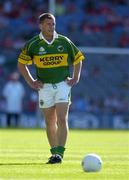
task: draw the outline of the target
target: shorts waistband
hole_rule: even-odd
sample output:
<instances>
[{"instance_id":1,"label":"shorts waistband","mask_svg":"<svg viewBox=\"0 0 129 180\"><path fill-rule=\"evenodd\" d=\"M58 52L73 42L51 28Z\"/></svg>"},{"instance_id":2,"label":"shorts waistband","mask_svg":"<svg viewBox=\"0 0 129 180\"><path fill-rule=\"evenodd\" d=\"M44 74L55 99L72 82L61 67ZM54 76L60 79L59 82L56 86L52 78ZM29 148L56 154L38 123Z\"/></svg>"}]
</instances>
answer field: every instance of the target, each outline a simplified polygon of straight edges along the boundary
<instances>
[{"instance_id":1,"label":"shorts waistband","mask_svg":"<svg viewBox=\"0 0 129 180\"><path fill-rule=\"evenodd\" d=\"M65 82L65 80L58 83L44 83L44 87L52 87L50 86L55 87L63 83L64 82Z\"/></svg>"}]
</instances>

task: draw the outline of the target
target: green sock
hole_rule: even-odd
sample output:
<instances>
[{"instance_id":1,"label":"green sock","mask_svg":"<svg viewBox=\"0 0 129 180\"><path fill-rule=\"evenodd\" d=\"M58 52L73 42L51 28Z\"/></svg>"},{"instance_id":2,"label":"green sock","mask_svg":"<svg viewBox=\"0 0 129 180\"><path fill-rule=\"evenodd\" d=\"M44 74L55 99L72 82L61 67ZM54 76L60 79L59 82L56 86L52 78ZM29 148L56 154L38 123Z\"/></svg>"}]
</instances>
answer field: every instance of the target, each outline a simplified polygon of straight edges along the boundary
<instances>
[{"instance_id":1,"label":"green sock","mask_svg":"<svg viewBox=\"0 0 129 180\"><path fill-rule=\"evenodd\" d=\"M58 146L56 149L57 154L61 155L62 159L64 154L65 148L63 146Z\"/></svg>"},{"instance_id":2,"label":"green sock","mask_svg":"<svg viewBox=\"0 0 129 180\"><path fill-rule=\"evenodd\" d=\"M50 150L50 151L52 155L57 153L57 147L52 147Z\"/></svg>"}]
</instances>

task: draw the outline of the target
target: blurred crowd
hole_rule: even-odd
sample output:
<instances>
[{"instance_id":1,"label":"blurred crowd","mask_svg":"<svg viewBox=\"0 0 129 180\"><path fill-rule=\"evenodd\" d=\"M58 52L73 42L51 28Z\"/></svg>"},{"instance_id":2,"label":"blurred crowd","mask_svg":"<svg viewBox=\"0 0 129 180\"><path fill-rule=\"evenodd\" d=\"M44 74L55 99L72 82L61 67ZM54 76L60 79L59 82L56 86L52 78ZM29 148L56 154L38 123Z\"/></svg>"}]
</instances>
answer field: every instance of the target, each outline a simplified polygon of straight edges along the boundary
<instances>
[{"instance_id":1,"label":"blurred crowd","mask_svg":"<svg viewBox=\"0 0 129 180\"><path fill-rule=\"evenodd\" d=\"M104 98L90 98L81 94L79 94L74 98L74 102L71 107L71 111L80 112L84 112L96 114L102 114L104 113L111 114L109 113L114 114L125 113L129 112L129 102L127 98L122 98L116 95L117 94L113 94L110 96L108 96Z\"/></svg>"},{"instance_id":2,"label":"blurred crowd","mask_svg":"<svg viewBox=\"0 0 129 180\"><path fill-rule=\"evenodd\" d=\"M91 35L95 36L100 33L106 34L110 36L111 34L111 38L106 45L112 46L112 40L115 41L116 35L119 40L117 40L117 46L125 47L129 47L129 0L103 0L99 1L93 0L80 0L82 1L74 0L56 0L55 13L57 20L57 31L66 35L77 32L81 33L85 35ZM27 39L37 33L38 29L37 22L37 17L42 13L48 11L49 5L49 1L47 0L6 0L0 2L0 29L1 33L0 42L3 48L12 48L17 49L22 47L26 39ZM79 45L81 45L81 41L78 41ZM99 46L99 42L97 42L96 45ZM85 39L84 43L88 39ZM102 40L104 41L105 36Z\"/></svg>"},{"instance_id":3,"label":"blurred crowd","mask_svg":"<svg viewBox=\"0 0 129 180\"><path fill-rule=\"evenodd\" d=\"M57 32L58 32L67 36L78 46L87 46L124 47L129 48L129 0L103 0L99 1L95 0L56 0L55 12L57 23ZM38 17L41 13L48 12L49 6L49 0L5 0L0 2L0 68L0 87L0 91L3 92L4 86L6 82L10 81L10 74L14 71L16 71L17 58L20 51L26 41L35 35L39 33L39 30L37 20ZM118 97L114 94L103 99L94 99L83 96L78 93L73 99L73 104L71 107L71 111L101 112L102 111L106 112L111 111L115 112L119 111L120 112L129 111L129 104L127 99L125 98ZM23 110L26 112L33 112L37 110L37 94L34 92L29 92L27 96L24 101ZM5 103L5 98L2 93L0 93L0 111L4 111L6 106ZM94 73L99 73L99 69L95 65L94 69ZM85 69L83 69L82 76L85 75ZM28 90L26 89L26 95Z\"/></svg>"},{"instance_id":4,"label":"blurred crowd","mask_svg":"<svg viewBox=\"0 0 129 180\"><path fill-rule=\"evenodd\" d=\"M57 32L58 32L67 36L74 42L79 46L102 46L129 47L129 0L103 0L99 1L93 0L80 0L82 1L74 0L56 0L55 11L56 18L57 22ZM4 1L0 1L0 47L0 64L6 61L15 60L19 51L23 46L26 41L38 33L39 31L37 20L39 15L44 12L48 12L49 6L49 0L6 0ZM79 36L81 38L75 38Z\"/></svg>"},{"instance_id":5,"label":"blurred crowd","mask_svg":"<svg viewBox=\"0 0 129 180\"><path fill-rule=\"evenodd\" d=\"M110 94L108 91L108 87L107 89L107 93L105 90L105 94L108 93L105 96L97 95L98 93L88 96L87 91L85 91L85 87L83 79L81 79L81 83L83 84L81 88L76 87L76 91L73 93L72 98L72 103L70 107L70 111L73 112L78 112L98 114L125 114L129 112L129 95L128 97L129 91L129 82L127 85L126 89L128 92L125 96L121 96L120 93L120 88L119 91L115 93L115 92ZM19 75L17 72L13 72L9 77L3 87L3 90L0 97L0 113L5 113L7 114L7 118L11 116L15 116L17 113L18 117L23 113L36 115L39 111L38 104L38 95L36 91L34 91L23 82L19 79ZM91 95L93 92L94 94L96 90L98 91L96 86L96 89L92 89L91 90Z\"/></svg>"}]
</instances>

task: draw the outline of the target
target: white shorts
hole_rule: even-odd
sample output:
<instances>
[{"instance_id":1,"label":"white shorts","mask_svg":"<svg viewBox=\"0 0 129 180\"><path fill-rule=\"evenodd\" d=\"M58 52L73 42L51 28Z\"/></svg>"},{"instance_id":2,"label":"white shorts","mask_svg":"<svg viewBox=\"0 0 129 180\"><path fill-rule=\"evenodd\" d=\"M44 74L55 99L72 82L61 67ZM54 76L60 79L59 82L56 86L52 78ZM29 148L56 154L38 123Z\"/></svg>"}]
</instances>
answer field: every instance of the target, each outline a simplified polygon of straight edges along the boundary
<instances>
[{"instance_id":1,"label":"white shorts","mask_svg":"<svg viewBox=\"0 0 129 180\"><path fill-rule=\"evenodd\" d=\"M71 86L68 85L66 81L62 81L62 82L54 84L46 83L44 84L42 89L39 90L39 107L42 108L46 108L54 106L57 103L68 102L70 105L71 101Z\"/></svg>"}]
</instances>

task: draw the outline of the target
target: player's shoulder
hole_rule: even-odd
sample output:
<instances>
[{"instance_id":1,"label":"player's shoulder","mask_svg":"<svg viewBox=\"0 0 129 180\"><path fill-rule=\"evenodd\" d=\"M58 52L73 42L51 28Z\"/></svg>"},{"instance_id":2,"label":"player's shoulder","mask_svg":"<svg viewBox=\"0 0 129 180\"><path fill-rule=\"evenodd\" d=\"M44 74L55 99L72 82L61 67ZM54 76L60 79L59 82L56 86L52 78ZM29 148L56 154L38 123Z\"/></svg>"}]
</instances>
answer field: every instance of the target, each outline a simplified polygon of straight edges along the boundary
<instances>
[{"instance_id":1,"label":"player's shoulder","mask_svg":"<svg viewBox=\"0 0 129 180\"><path fill-rule=\"evenodd\" d=\"M34 43L40 40L39 37L39 35L36 35L34 36L26 42L29 44Z\"/></svg>"},{"instance_id":2,"label":"player's shoulder","mask_svg":"<svg viewBox=\"0 0 129 180\"><path fill-rule=\"evenodd\" d=\"M26 45L29 46L36 43L36 42L40 40L39 37L39 35L36 35L30 39L26 42Z\"/></svg>"},{"instance_id":3,"label":"player's shoulder","mask_svg":"<svg viewBox=\"0 0 129 180\"><path fill-rule=\"evenodd\" d=\"M58 38L67 42L70 43L72 41L67 37L63 35L59 34L58 34Z\"/></svg>"}]
</instances>

